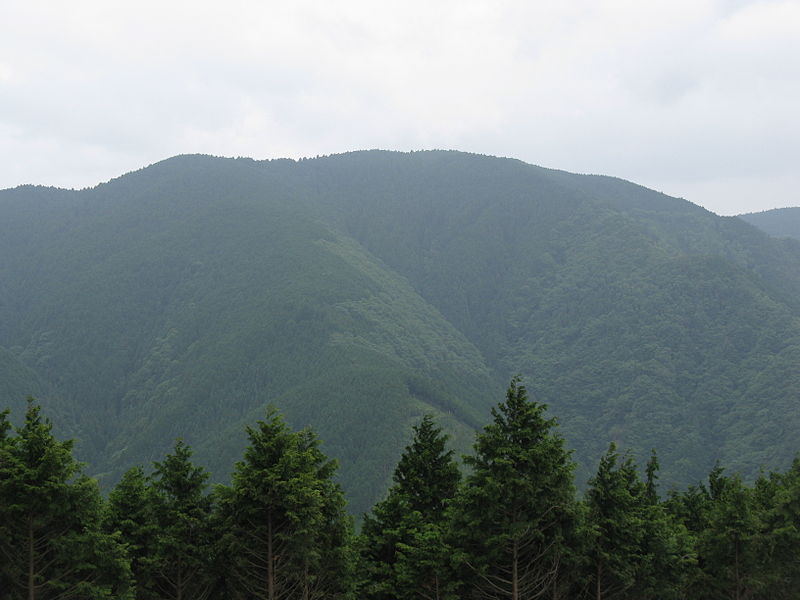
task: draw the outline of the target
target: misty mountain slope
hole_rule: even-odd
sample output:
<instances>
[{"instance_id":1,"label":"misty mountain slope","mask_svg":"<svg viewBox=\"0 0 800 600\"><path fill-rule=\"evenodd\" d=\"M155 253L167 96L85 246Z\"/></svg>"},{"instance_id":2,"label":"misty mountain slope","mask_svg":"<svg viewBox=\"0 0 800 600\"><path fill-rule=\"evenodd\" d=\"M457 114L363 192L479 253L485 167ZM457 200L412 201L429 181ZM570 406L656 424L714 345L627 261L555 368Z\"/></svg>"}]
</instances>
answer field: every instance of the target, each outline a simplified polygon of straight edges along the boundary
<instances>
[{"instance_id":1,"label":"misty mountain slope","mask_svg":"<svg viewBox=\"0 0 800 600\"><path fill-rule=\"evenodd\" d=\"M792 432L798 430L797 385L800 345L800 247L775 240L739 219L719 217L689 203L612 177L574 175L509 160L452 152L399 153L371 151L298 161L175 157L89 190L71 192L25 187L0 193L0 345L42 382L52 405L72 409L83 458L112 482L127 465L157 459L178 435L198 449L198 458L222 477L243 448L242 425L259 418L268 402L276 404L296 427L311 423L325 440L325 450L342 460L342 480L360 512L381 493L413 421L426 411L436 411L464 449L514 373L523 373L534 396L550 405L586 477L611 439L643 456L658 448L666 485L698 481L718 459L752 477L760 467L784 468L796 452Z\"/></svg>"},{"instance_id":2,"label":"misty mountain slope","mask_svg":"<svg viewBox=\"0 0 800 600\"><path fill-rule=\"evenodd\" d=\"M453 153L375 154L337 156L299 164L327 182L325 206L347 206L346 229L372 252L411 280L417 289L480 348L496 371L504 376L523 371L540 398L551 404L583 465L592 462L612 437L643 452L655 445L665 458L664 479L669 482L701 479L717 457L752 474L765 462L750 459L765 442L757 430L773 426L750 382L763 374L755 358L769 356L769 363L793 370L800 286L799 255L735 219L721 218L689 203L613 178L576 175L529 166L519 162ZM749 430L729 440L727 434L732 421L748 423ZM771 454L791 457L795 451L788 440ZM368 193L357 194L348 186L354 181Z\"/></svg>"},{"instance_id":3,"label":"misty mountain slope","mask_svg":"<svg viewBox=\"0 0 800 600\"><path fill-rule=\"evenodd\" d=\"M784 237L800 239L800 207L792 207L769 210L755 213L742 214L737 217L757 227L771 236L776 237Z\"/></svg>"},{"instance_id":4,"label":"misty mountain slope","mask_svg":"<svg viewBox=\"0 0 800 600\"><path fill-rule=\"evenodd\" d=\"M188 176L184 171L133 174L132 183L120 180L90 191L78 206L64 204L47 216L64 223L62 231L43 225L46 235L34 236L26 260L37 267L35 278L24 266L8 275L7 297L28 297L26 305L7 326L9 344L23 349L19 357L34 356L31 348L46 332L49 346L44 360L31 361L31 367L58 390L57 401L81 408L80 451L93 467L113 478L130 465L158 459L179 435L198 448L198 458L218 473L228 471L244 445L243 425L259 418L270 401L280 407L297 427L311 423L326 441L326 452L347 457L341 476L347 486L355 477L365 483L351 494L360 508L366 510L389 475L411 425L424 412L442 413L453 431L477 426L484 416L489 374L478 351L402 280L352 242L292 208L289 200L273 197L268 189L256 198L251 188L238 197L228 178L247 190L246 165L228 163L231 173L205 168ZM222 428L237 439L226 454L204 442ZM362 467L360 460L380 464L380 469ZM336 408L327 404L329 395L338 399ZM80 215L71 221L65 213Z\"/></svg>"}]
</instances>

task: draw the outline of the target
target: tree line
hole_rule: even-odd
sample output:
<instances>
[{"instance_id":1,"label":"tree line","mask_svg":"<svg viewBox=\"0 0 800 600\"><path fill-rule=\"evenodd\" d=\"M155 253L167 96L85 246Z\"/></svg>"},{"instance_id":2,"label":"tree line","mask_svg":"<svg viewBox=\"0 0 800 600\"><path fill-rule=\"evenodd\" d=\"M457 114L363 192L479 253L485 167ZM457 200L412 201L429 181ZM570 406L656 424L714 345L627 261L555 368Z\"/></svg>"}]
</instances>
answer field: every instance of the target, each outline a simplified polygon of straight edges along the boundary
<instances>
[{"instance_id":1,"label":"tree line","mask_svg":"<svg viewBox=\"0 0 800 600\"><path fill-rule=\"evenodd\" d=\"M610 445L582 496L575 493L573 461L544 405L529 399L524 385L515 377L485 428L477 434L472 455L463 458L463 470L434 419L427 415L414 428L414 437L399 459L389 492L365 517L357 535L340 487L335 483L336 463L323 454L312 430L292 431L273 408L247 432L249 443L228 484L208 487L208 472L191 462L192 450L182 441L147 473L142 467L130 468L105 499L72 455L72 441L58 441L36 402L30 400L23 424L12 428L7 411L0 414L0 599L54 600L115 598L129 600L304 599L430 600L463 599L664 599L793 599L800 588L800 460L784 473L763 474L751 485L715 466L705 483L659 495L657 455L653 452L642 475L631 456Z\"/></svg>"}]
</instances>

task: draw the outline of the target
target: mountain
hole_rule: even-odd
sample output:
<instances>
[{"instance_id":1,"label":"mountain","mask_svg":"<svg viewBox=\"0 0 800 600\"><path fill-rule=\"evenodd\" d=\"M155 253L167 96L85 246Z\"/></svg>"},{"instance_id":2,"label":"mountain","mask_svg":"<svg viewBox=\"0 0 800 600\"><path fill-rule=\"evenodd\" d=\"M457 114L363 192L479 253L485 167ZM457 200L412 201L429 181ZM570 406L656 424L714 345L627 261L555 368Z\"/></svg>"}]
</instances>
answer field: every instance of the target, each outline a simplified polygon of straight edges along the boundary
<instances>
[{"instance_id":1,"label":"mountain","mask_svg":"<svg viewBox=\"0 0 800 600\"><path fill-rule=\"evenodd\" d=\"M800 239L800 207L791 207L769 210L756 213L751 213L739 215L740 218L757 227L771 236L776 237L786 237Z\"/></svg>"},{"instance_id":2,"label":"mountain","mask_svg":"<svg viewBox=\"0 0 800 600\"><path fill-rule=\"evenodd\" d=\"M313 425L342 466L341 478L356 513L367 509L383 490L412 426L424 412L434 412L464 451L513 374L522 373L534 397L550 405L586 479L611 439L643 456L656 447L667 487L703 479L716 459L750 477L762 467L785 468L797 450L800 335L800 246L775 240L740 219L720 217L687 202L611 177L576 175L504 159L445 151L405 153L368 151L297 161L177 156L88 190L72 191L26 186L0 192L0 374L9 374L0 402L18 407L27 392L40 396L62 432L79 438L78 453L104 481L112 482L129 466L159 459L177 437L184 437L219 480L225 477L244 446L243 426L262 416L268 403L280 408L294 427Z\"/></svg>"}]
</instances>

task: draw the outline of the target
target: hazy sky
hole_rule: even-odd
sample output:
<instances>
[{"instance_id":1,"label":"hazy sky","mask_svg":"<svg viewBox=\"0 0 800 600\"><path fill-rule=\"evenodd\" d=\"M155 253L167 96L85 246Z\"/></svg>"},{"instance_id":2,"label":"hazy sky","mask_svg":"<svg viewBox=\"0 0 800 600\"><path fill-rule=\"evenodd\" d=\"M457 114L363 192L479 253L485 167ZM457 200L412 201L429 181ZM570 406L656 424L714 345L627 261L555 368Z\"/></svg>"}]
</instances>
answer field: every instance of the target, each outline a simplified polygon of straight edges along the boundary
<instances>
[{"instance_id":1,"label":"hazy sky","mask_svg":"<svg viewBox=\"0 0 800 600\"><path fill-rule=\"evenodd\" d=\"M553 168L619 176L689 200L724 215L800 204L800 1L695 0L477 1L466 0L178 1L0 0L0 188L30 183L83 188L176 154L194 153L261 158L312 156L368 148L404 150L446 148L511 157Z\"/></svg>"}]
</instances>

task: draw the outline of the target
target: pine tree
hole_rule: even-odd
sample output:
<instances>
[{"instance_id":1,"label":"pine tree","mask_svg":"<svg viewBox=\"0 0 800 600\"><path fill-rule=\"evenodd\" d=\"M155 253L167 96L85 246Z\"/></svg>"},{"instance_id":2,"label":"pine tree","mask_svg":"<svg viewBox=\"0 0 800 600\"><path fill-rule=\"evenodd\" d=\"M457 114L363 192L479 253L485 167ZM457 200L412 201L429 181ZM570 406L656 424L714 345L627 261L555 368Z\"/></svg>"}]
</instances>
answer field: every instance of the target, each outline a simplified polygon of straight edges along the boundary
<instances>
[{"instance_id":1,"label":"pine tree","mask_svg":"<svg viewBox=\"0 0 800 600\"><path fill-rule=\"evenodd\" d=\"M646 466L645 497L648 504L653 505L657 505L659 501L657 489L658 472L660 467L657 455L656 450L652 448L650 458Z\"/></svg>"},{"instance_id":2,"label":"pine tree","mask_svg":"<svg viewBox=\"0 0 800 600\"><path fill-rule=\"evenodd\" d=\"M320 450L317 438L310 430L291 432L281 417L272 408L264 421L246 429L250 443L245 452L244 459L235 466L232 488L219 488L224 522L227 533L225 543L229 564L231 593L237 598L258 598L268 600L298 598L307 599L344 597L351 580L347 547L350 534L350 522L345 513L342 491L332 480L337 464L326 459Z\"/></svg>"},{"instance_id":3,"label":"pine tree","mask_svg":"<svg viewBox=\"0 0 800 600\"><path fill-rule=\"evenodd\" d=\"M738 475L730 477L724 475L722 467L716 466L709 475L710 507L707 526L701 533L698 540L698 553L703 562L703 568L697 587L699 596L710 598L720 597L741 600L753 597L764 588L767 574L763 568L763 552L760 546L760 517L751 490L746 487Z\"/></svg>"},{"instance_id":4,"label":"pine tree","mask_svg":"<svg viewBox=\"0 0 800 600\"><path fill-rule=\"evenodd\" d=\"M589 482L586 498L590 539L588 556L590 567L589 574L591 597L597 600L607 600L630 597L628 592L635 588L644 558L640 553L644 535L644 524L639 495L644 494L644 488L636 477L635 468L630 457L626 456L620 466L616 445L612 443L605 455L601 458L596 475Z\"/></svg>"},{"instance_id":5,"label":"pine tree","mask_svg":"<svg viewBox=\"0 0 800 600\"><path fill-rule=\"evenodd\" d=\"M687 593L697 566L692 536L682 522L670 513L666 504L660 501L657 486L659 465L655 449L651 454L645 469L646 477L643 496L640 503L643 522L643 531L641 553L644 558L638 581L636 593L639 599L677 600L687 598Z\"/></svg>"},{"instance_id":6,"label":"pine tree","mask_svg":"<svg viewBox=\"0 0 800 600\"><path fill-rule=\"evenodd\" d=\"M386 499L376 505L371 515L366 515L362 529L362 566L368 576L361 592L362 597L377 600L385 598L426 598L437 600L446 596L451 584L448 571L449 553L444 541L444 510L457 491L460 475L452 450L446 450L447 438L435 424L431 415L425 415L420 423L413 428L414 436L410 445L405 448L393 475L394 484L389 491Z\"/></svg>"},{"instance_id":7,"label":"pine tree","mask_svg":"<svg viewBox=\"0 0 800 600\"><path fill-rule=\"evenodd\" d=\"M796 597L800 584L800 456L794 460L787 473L772 473L768 478L762 476L757 480L754 491L754 504L761 518L761 534L758 539L762 560L761 572L763 576L763 597L778 600L788 600Z\"/></svg>"},{"instance_id":8,"label":"pine tree","mask_svg":"<svg viewBox=\"0 0 800 600\"><path fill-rule=\"evenodd\" d=\"M0 558L0 580L4 585L4 600L61 600L95 598L128 598L130 594L130 569L124 549L117 536L104 533L100 528L103 504L96 481L81 474L81 465L72 457L72 441L57 441L51 431L52 425L41 417L39 406L30 398L24 424L15 429L15 436L7 435L10 429L4 413L0 420Z\"/></svg>"},{"instance_id":9,"label":"pine tree","mask_svg":"<svg viewBox=\"0 0 800 600\"><path fill-rule=\"evenodd\" d=\"M175 443L174 454L168 454L162 462L155 462L152 485L158 531L155 540L155 547L147 568L153 572L152 587L160 598L171 600L204 600L210 596L214 588L213 568L214 560L214 534L211 523L212 501L207 492L208 473L202 468L191 464L191 449L180 440Z\"/></svg>"},{"instance_id":10,"label":"pine tree","mask_svg":"<svg viewBox=\"0 0 800 600\"><path fill-rule=\"evenodd\" d=\"M155 581L158 571L157 557L158 539L162 532L158 522L157 496L154 489L141 467L133 467L124 474L120 481L110 492L103 527L109 532L118 532L122 539L126 544L132 572L136 585L136 592L135 596L137 600L152 600L159 597L154 592Z\"/></svg>"},{"instance_id":11,"label":"pine tree","mask_svg":"<svg viewBox=\"0 0 800 600\"><path fill-rule=\"evenodd\" d=\"M492 411L493 421L477 436L474 456L464 458L472 470L454 504L451 530L458 549L455 561L469 567L462 574L462 597L529 599L546 596L555 598L562 592L569 575L564 565L570 554L565 541L574 526L575 502L572 481L573 465L561 437L554 432L555 421L544 417L546 407L528 399L526 390L518 378L513 378L507 391L505 401Z\"/></svg>"},{"instance_id":12,"label":"pine tree","mask_svg":"<svg viewBox=\"0 0 800 600\"><path fill-rule=\"evenodd\" d=\"M585 499L588 544L585 552L588 566L587 579L589 583L587 596L597 600L629 599L644 600L652 597L661 600L681 598L688 584L688 574L694 563L690 537L684 526L668 514L659 501L656 484L658 467L656 455L652 453L646 469L646 483L640 481L635 463L630 455L626 454L621 458L613 442L600 461L596 475L590 480Z\"/></svg>"}]
</instances>

